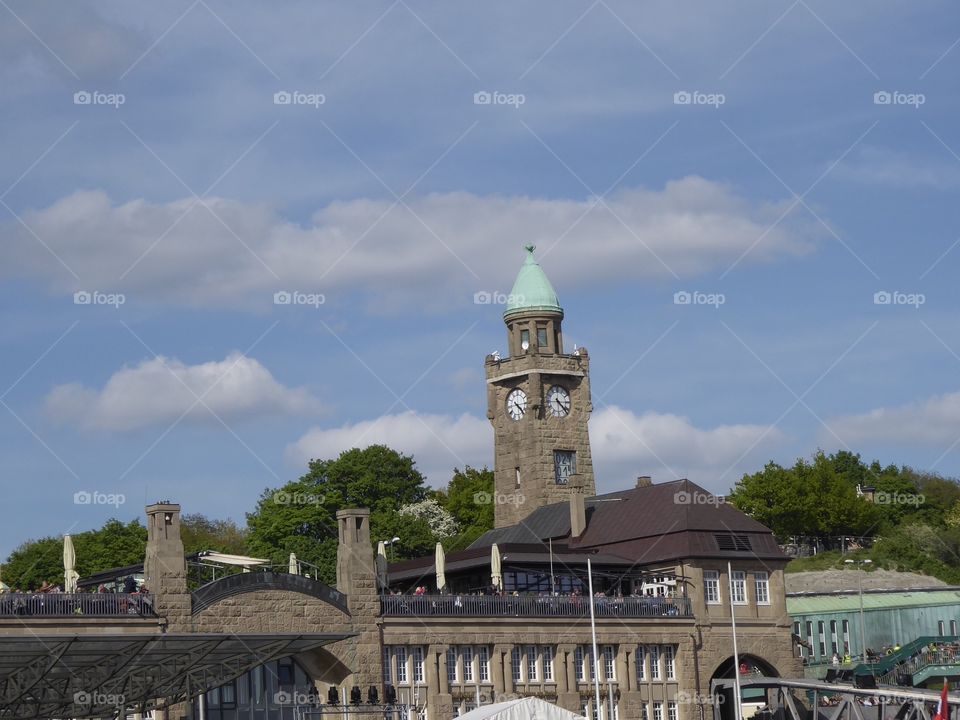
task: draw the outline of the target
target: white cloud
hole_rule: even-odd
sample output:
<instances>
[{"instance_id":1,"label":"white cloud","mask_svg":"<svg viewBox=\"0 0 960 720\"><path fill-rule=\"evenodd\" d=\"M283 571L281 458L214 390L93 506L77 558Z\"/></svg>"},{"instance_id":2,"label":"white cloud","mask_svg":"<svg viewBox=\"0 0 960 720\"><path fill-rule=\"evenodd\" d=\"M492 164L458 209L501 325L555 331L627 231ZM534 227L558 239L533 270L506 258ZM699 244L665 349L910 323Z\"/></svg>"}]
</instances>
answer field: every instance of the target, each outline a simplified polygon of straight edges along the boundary
<instances>
[{"instance_id":1,"label":"white cloud","mask_svg":"<svg viewBox=\"0 0 960 720\"><path fill-rule=\"evenodd\" d=\"M354 447L364 447L374 444L384 444L402 453L413 455L419 469L433 486L441 486L450 481L454 467L492 467L493 453L493 432L489 421L465 413L459 416L417 413L411 410L399 414L382 416L376 419L344 424L337 428L312 428L294 443L288 446L286 454L289 462L301 466L314 458L333 458Z\"/></svg>"},{"instance_id":2,"label":"white cloud","mask_svg":"<svg viewBox=\"0 0 960 720\"><path fill-rule=\"evenodd\" d=\"M178 360L159 357L143 361L134 367L125 367L115 372L100 390L75 383L55 386L45 398L45 411L58 421L74 423L89 429L130 430L152 425L172 423L186 412L186 420L214 420L211 410L224 421L254 415L311 413L320 410L320 404L304 389L288 388L277 382L268 370L256 360L232 352L223 360L189 366Z\"/></svg>"},{"instance_id":3,"label":"white cloud","mask_svg":"<svg viewBox=\"0 0 960 720\"><path fill-rule=\"evenodd\" d=\"M0 272L45 279L55 293L94 289L125 292L133 303L140 299L198 306L269 306L275 289L325 293L328 303L361 292L374 307L394 309L415 305L439 308L470 301L475 290L508 290L522 257L522 244L537 242L545 269L559 287L578 287L599 281L625 282L648 278L695 275L728 267L746 251L746 262L768 261L809 251L812 231L804 221L788 219L769 230L787 205L749 202L726 185L694 176L668 183L662 190L624 189L606 200L613 212L591 200L541 199L519 196L482 196L464 192L436 193L410 200L411 211L376 198L334 202L316 212L309 227L289 223L267 207L223 199L206 200L213 213L187 199L158 205L140 199L116 206L104 192L77 192L43 209L22 213L26 223L80 278L78 282L23 228L12 222L4 230L10 260Z\"/></svg>"},{"instance_id":4,"label":"white cloud","mask_svg":"<svg viewBox=\"0 0 960 720\"><path fill-rule=\"evenodd\" d=\"M863 146L851 157L836 168L837 175L860 183L898 188L946 190L960 186L960 173L955 164L948 164L939 159L932 159L892 149L873 146Z\"/></svg>"},{"instance_id":5,"label":"white cloud","mask_svg":"<svg viewBox=\"0 0 960 720\"><path fill-rule=\"evenodd\" d=\"M933 396L925 400L887 408L877 408L865 413L837 417L828 420L827 424L839 438L848 444L864 442L878 442L902 444L941 445L945 447L960 438L960 392ZM836 439L834 435L824 432L824 440L828 442Z\"/></svg>"},{"instance_id":6,"label":"white cloud","mask_svg":"<svg viewBox=\"0 0 960 720\"><path fill-rule=\"evenodd\" d=\"M608 491L631 486L637 474L652 474L656 482L674 479L670 469L718 492L727 492L742 471L754 469L769 457L764 454L783 439L782 432L757 425L725 425L709 429L698 429L686 418L670 414L646 413L640 416L614 405L594 412L589 427L598 491ZM435 486L447 483L454 467L468 464L478 467L493 465L493 434L489 421L467 414L456 416L407 412L331 428L313 428L287 448L287 458L292 464L303 465L311 458L331 458L350 448L382 443L415 458L420 469ZM720 478L732 465L734 470Z\"/></svg>"}]
</instances>

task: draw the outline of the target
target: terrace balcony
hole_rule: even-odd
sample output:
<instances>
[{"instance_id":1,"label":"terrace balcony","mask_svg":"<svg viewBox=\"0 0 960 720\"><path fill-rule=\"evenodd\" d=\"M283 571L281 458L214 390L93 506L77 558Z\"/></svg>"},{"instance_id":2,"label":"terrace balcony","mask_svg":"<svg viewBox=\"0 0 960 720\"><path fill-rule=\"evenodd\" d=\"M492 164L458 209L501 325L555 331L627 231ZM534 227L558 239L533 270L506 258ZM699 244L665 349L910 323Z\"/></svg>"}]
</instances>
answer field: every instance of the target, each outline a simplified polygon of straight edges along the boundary
<instances>
[{"instance_id":1,"label":"terrace balcony","mask_svg":"<svg viewBox=\"0 0 960 720\"><path fill-rule=\"evenodd\" d=\"M129 617L156 618L150 595L117 593L2 593L0 597L0 618L44 617L48 618L81 617Z\"/></svg>"},{"instance_id":2,"label":"terrace balcony","mask_svg":"<svg viewBox=\"0 0 960 720\"><path fill-rule=\"evenodd\" d=\"M381 612L384 617L541 617L573 618L590 617L590 599L582 596L515 596L459 595L381 595ZM596 618L693 618L690 598L636 597L610 598L610 597L593 598L594 611Z\"/></svg>"}]
</instances>

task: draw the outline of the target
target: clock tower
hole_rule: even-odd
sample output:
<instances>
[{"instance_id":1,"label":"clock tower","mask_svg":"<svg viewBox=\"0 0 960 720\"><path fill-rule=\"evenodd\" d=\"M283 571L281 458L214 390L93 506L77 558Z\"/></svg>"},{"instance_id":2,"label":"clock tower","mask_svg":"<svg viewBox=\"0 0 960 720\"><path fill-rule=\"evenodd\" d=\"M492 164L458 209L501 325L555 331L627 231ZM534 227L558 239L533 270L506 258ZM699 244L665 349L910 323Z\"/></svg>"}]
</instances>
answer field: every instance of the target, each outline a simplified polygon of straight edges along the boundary
<instances>
[{"instance_id":1,"label":"clock tower","mask_svg":"<svg viewBox=\"0 0 960 720\"><path fill-rule=\"evenodd\" d=\"M571 354L564 353L561 324L564 314L552 285L533 256L534 246L528 244L526 259L518 274L503 315L508 334L508 359L488 354L485 364L488 404L487 416L495 430L495 528L517 524L540 506L568 499L574 493L596 494L587 424L592 410L589 381L589 358L585 348L579 348Z\"/></svg>"}]
</instances>

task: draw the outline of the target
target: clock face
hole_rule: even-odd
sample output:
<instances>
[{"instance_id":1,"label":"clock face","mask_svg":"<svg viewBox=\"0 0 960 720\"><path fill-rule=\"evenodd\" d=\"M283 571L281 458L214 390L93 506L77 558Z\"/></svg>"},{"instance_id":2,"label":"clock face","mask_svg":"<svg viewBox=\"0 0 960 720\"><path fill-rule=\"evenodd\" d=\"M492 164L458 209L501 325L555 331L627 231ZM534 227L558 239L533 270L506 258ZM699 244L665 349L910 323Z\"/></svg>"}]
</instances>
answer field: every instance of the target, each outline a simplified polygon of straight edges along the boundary
<instances>
[{"instance_id":1,"label":"clock face","mask_svg":"<svg viewBox=\"0 0 960 720\"><path fill-rule=\"evenodd\" d=\"M507 397L507 410L510 417L514 420L520 420L525 414L527 403L527 397L525 393L522 389L517 388L511 391Z\"/></svg>"},{"instance_id":2,"label":"clock face","mask_svg":"<svg viewBox=\"0 0 960 720\"><path fill-rule=\"evenodd\" d=\"M547 406L552 415L556 417L564 417L569 414L571 406L571 399L568 391L563 387L559 385L554 385L548 390L546 398Z\"/></svg>"}]
</instances>

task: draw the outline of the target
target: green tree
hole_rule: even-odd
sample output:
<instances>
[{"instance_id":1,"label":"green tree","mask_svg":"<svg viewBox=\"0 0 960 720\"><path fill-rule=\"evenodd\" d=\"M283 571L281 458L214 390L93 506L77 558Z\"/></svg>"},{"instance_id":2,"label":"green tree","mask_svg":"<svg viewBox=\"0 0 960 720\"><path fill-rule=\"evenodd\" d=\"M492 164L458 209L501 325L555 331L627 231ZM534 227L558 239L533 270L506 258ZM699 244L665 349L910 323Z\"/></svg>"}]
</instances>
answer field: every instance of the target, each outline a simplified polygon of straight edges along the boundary
<instances>
[{"instance_id":1,"label":"green tree","mask_svg":"<svg viewBox=\"0 0 960 720\"><path fill-rule=\"evenodd\" d=\"M319 579L331 585L335 582L337 532L336 511L343 508L362 507L371 509L371 531L378 540L401 506L425 500L429 494L424 478L416 468L414 459L382 445L373 445L363 449L353 449L343 452L336 460L311 460L306 475L277 489L267 489L261 496L254 511L247 516L247 545L250 552L279 564L286 563L290 552L296 552L299 559L319 566ZM403 518L403 526L417 527L411 518ZM424 544L419 540L411 546L421 548ZM407 553L399 543L396 551ZM403 538L405 532L394 532Z\"/></svg>"},{"instance_id":2,"label":"green tree","mask_svg":"<svg viewBox=\"0 0 960 720\"><path fill-rule=\"evenodd\" d=\"M201 514L188 514L181 517L181 536L186 554L207 550L213 550L230 554L242 555L247 553L245 530L237 526L233 520L216 520L208 518Z\"/></svg>"},{"instance_id":3,"label":"green tree","mask_svg":"<svg viewBox=\"0 0 960 720\"><path fill-rule=\"evenodd\" d=\"M455 468L452 479L445 490L437 492L437 498L440 503L459 523L461 530L460 534L443 540L445 550L451 552L465 548L494 526L494 473L485 467L481 471L466 465L463 471Z\"/></svg>"}]
</instances>

